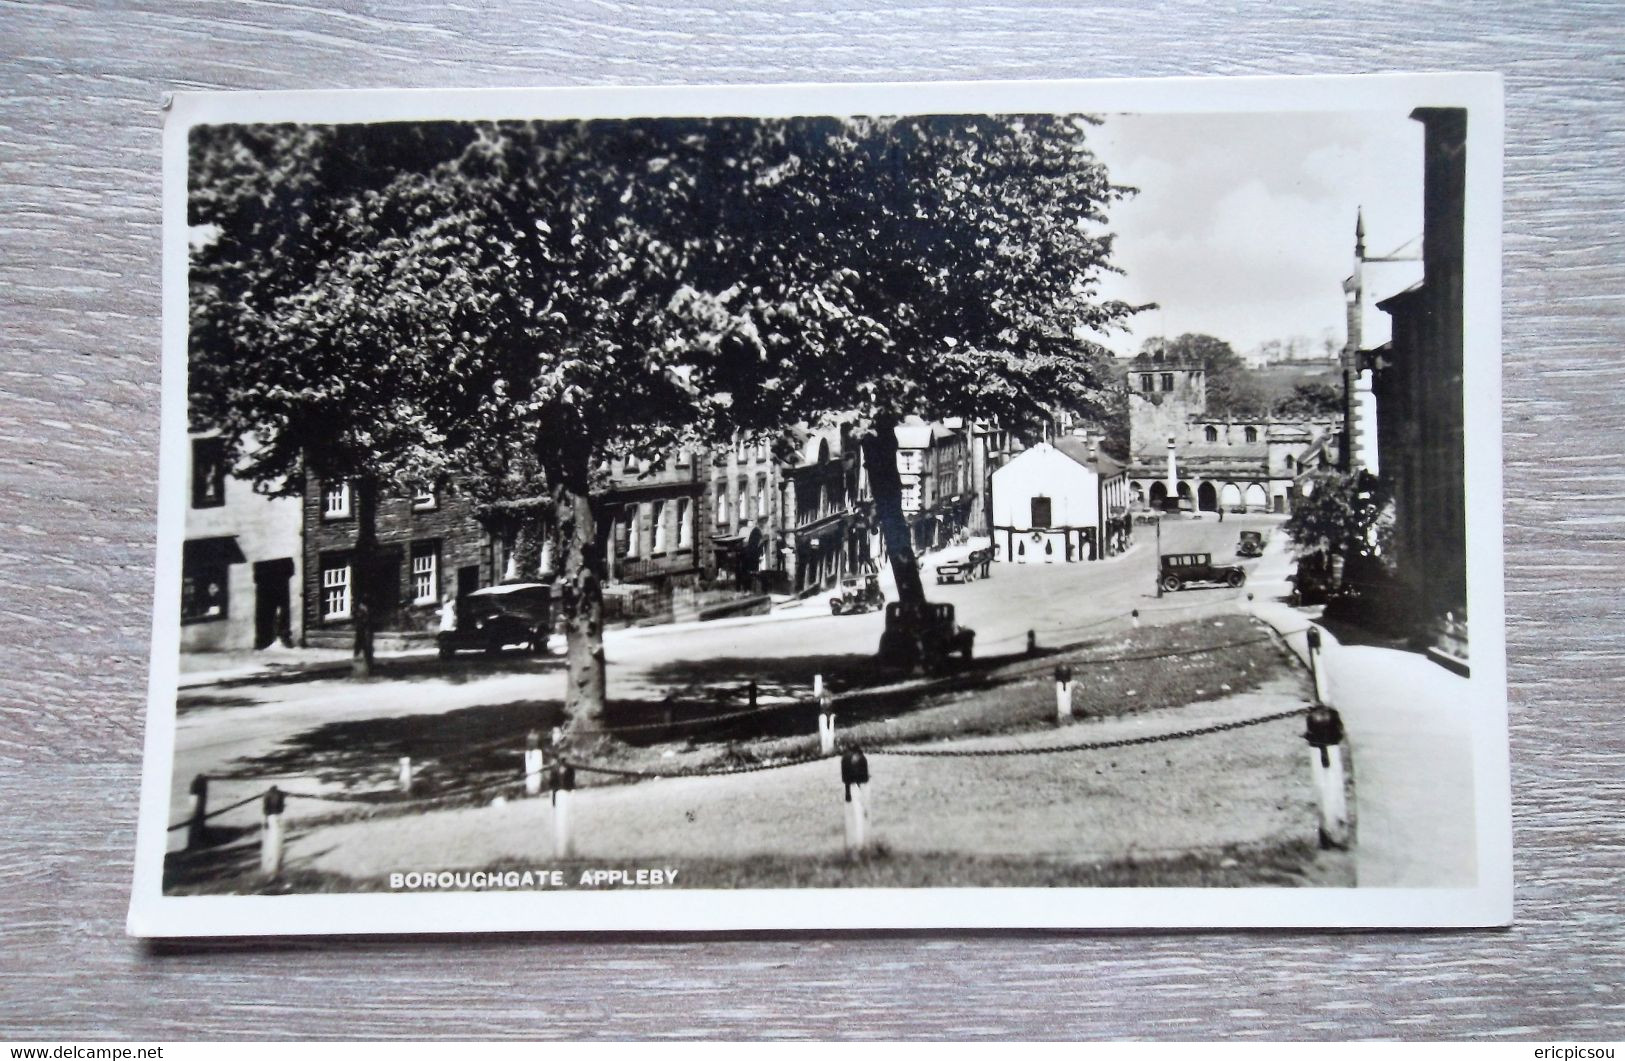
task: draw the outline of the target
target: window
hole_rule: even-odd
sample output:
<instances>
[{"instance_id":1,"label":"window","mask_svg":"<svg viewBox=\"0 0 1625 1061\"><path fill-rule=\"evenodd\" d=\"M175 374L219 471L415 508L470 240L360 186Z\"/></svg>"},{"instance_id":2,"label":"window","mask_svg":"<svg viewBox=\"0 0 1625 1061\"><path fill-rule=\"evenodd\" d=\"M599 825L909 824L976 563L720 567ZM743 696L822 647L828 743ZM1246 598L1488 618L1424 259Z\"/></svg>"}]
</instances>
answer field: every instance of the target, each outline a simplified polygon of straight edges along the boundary
<instances>
[{"instance_id":1,"label":"window","mask_svg":"<svg viewBox=\"0 0 1625 1061\"><path fill-rule=\"evenodd\" d=\"M1050 498L1042 496L1031 498L1031 526L1035 529L1046 529L1051 526L1052 510Z\"/></svg>"},{"instance_id":2,"label":"window","mask_svg":"<svg viewBox=\"0 0 1625 1061\"><path fill-rule=\"evenodd\" d=\"M1258 440L1258 433L1256 428L1249 426L1245 430L1244 435L1246 443L1256 443Z\"/></svg>"},{"instance_id":3,"label":"window","mask_svg":"<svg viewBox=\"0 0 1625 1061\"><path fill-rule=\"evenodd\" d=\"M1166 392L1174 390L1174 377L1172 373L1163 373L1161 376L1161 390Z\"/></svg>"},{"instance_id":4,"label":"window","mask_svg":"<svg viewBox=\"0 0 1625 1061\"><path fill-rule=\"evenodd\" d=\"M685 497L677 501L677 549L683 549L692 548L692 502Z\"/></svg>"},{"instance_id":5,"label":"window","mask_svg":"<svg viewBox=\"0 0 1625 1061\"><path fill-rule=\"evenodd\" d=\"M431 485L419 489L414 492L412 499L412 506L415 511L429 511L438 508L438 495L436 486Z\"/></svg>"},{"instance_id":6,"label":"window","mask_svg":"<svg viewBox=\"0 0 1625 1061\"><path fill-rule=\"evenodd\" d=\"M181 620L183 624L221 620L227 617L227 604L228 568L224 561L206 560L185 565L183 572L181 609Z\"/></svg>"},{"instance_id":7,"label":"window","mask_svg":"<svg viewBox=\"0 0 1625 1061\"><path fill-rule=\"evenodd\" d=\"M624 518L627 524L627 544L626 555L630 558L637 558L641 551L641 523L642 507L638 505L628 506L625 512Z\"/></svg>"},{"instance_id":8,"label":"window","mask_svg":"<svg viewBox=\"0 0 1625 1061\"><path fill-rule=\"evenodd\" d=\"M413 543L411 561L413 603L418 605L438 603L440 597L438 580L439 564L439 545L435 542Z\"/></svg>"},{"instance_id":9,"label":"window","mask_svg":"<svg viewBox=\"0 0 1625 1061\"><path fill-rule=\"evenodd\" d=\"M192 444L192 504L194 508L218 507L224 504L224 486L226 471L225 449L223 441L217 438L195 439Z\"/></svg>"},{"instance_id":10,"label":"window","mask_svg":"<svg viewBox=\"0 0 1625 1061\"><path fill-rule=\"evenodd\" d=\"M902 506L905 511L917 511L921 504L921 486L918 482L904 483L902 493Z\"/></svg>"},{"instance_id":11,"label":"window","mask_svg":"<svg viewBox=\"0 0 1625 1061\"><path fill-rule=\"evenodd\" d=\"M1150 374L1142 374L1140 377L1140 389L1145 392L1153 391L1154 387L1154 377Z\"/></svg>"},{"instance_id":12,"label":"window","mask_svg":"<svg viewBox=\"0 0 1625 1061\"><path fill-rule=\"evenodd\" d=\"M325 520L348 518L351 513L351 489L348 481L338 480L324 484L322 513Z\"/></svg>"},{"instance_id":13,"label":"window","mask_svg":"<svg viewBox=\"0 0 1625 1061\"><path fill-rule=\"evenodd\" d=\"M715 502L714 507L716 524L720 527L726 527L729 522L729 508L726 485L720 482L716 485Z\"/></svg>"},{"instance_id":14,"label":"window","mask_svg":"<svg viewBox=\"0 0 1625 1061\"><path fill-rule=\"evenodd\" d=\"M758 518L765 518L768 514L768 489L766 477L758 479L756 497L756 514Z\"/></svg>"},{"instance_id":15,"label":"window","mask_svg":"<svg viewBox=\"0 0 1625 1061\"><path fill-rule=\"evenodd\" d=\"M321 618L326 621L349 619L351 612L350 585L350 565L341 563L330 563L323 566L321 573L322 594L321 599Z\"/></svg>"},{"instance_id":16,"label":"window","mask_svg":"<svg viewBox=\"0 0 1625 1061\"><path fill-rule=\"evenodd\" d=\"M1218 441L1218 433L1216 428L1212 426L1208 426L1205 431L1206 441L1212 443Z\"/></svg>"},{"instance_id":17,"label":"window","mask_svg":"<svg viewBox=\"0 0 1625 1061\"><path fill-rule=\"evenodd\" d=\"M654 501L651 509L652 543L652 555L659 555L665 552L667 548L667 538L664 518L665 502L661 501Z\"/></svg>"},{"instance_id":18,"label":"window","mask_svg":"<svg viewBox=\"0 0 1625 1061\"><path fill-rule=\"evenodd\" d=\"M756 443L755 450L755 459L758 461L767 461L769 454L769 448L766 440L761 440Z\"/></svg>"},{"instance_id":19,"label":"window","mask_svg":"<svg viewBox=\"0 0 1625 1061\"><path fill-rule=\"evenodd\" d=\"M741 525L749 519L749 482L741 479L736 495L737 520Z\"/></svg>"},{"instance_id":20,"label":"window","mask_svg":"<svg viewBox=\"0 0 1625 1061\"><path fill-rule=\"evenodd\" d=\"M681 448L676 451L674 462L676 467L689 467L691 463L691 452L686 448Z\"/></svg>"}]
</instances>

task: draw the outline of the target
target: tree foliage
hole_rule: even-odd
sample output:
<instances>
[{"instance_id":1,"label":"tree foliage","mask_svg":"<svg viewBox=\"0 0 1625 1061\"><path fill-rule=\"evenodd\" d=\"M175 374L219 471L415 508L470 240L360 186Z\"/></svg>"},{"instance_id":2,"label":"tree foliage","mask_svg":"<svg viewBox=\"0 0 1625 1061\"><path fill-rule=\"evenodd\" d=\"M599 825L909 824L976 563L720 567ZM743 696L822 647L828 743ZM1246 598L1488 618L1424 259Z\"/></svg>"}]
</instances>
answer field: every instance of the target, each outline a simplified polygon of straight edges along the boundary
<instances>
[{"instance_id":1,"label":"tree foliage","mask_svg":"<svg viewBox=\"0 0 1625 1061\"><path fill-rule=\"evenodd\" d=\"M1308 496L1299 498L1283 527L1300 558L1312 557L1324 561L1339 557L1344 563L1343 574L1345 584L1374 570L1388 545L1393 523L1392 502L1376 477L1363 470L1356 473L1329 471L1315 474L1308 479Z\"/></svg>"},{"instance_id":2,"label":"tree foliage","mask_svg":"<svg viewBox=\"0 0 1625 1061\"><path fill-rule=\"evenodd\" d=\"M1121 325L1135 307L1099 297L1099 278L1111 268L1105 209L1126 194L1088 149L1084 117L1043 115L789 120L728 126L736 146L721 155L731 170L712 203L718 232L712 270L699 274L677 303L696 362L712 366L734 395L725 419L746 432L769 429L790 414L813 417L855 416L883 529L904 598L923 599L901 510L893 431L904 417L994 419L1010 430L1034 429L1060 407L1103 414L1118 380L1099 338Z\"/></svg>"}]
</instances>

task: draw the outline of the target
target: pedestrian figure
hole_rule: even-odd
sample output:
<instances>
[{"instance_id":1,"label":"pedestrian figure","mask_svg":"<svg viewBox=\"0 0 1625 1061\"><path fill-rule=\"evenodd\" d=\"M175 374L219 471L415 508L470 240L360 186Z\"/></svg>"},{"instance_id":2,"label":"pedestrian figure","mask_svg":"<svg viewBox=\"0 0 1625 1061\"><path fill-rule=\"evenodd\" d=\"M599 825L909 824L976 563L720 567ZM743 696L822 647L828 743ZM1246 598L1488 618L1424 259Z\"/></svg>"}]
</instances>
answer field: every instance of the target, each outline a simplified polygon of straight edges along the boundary
<instances>
[{"instance_id":1,"label":"pedestrian figure","mask_svg":"<svg viewBox=\"0 0 1625 1061\"><path fill-rule=\"evenodd\" d=\"M447 600L439 611L439 623L438 628L440 633L451 633L457 631L457 619L456 604L454 600Z\"/></svg>"}]
</instances>

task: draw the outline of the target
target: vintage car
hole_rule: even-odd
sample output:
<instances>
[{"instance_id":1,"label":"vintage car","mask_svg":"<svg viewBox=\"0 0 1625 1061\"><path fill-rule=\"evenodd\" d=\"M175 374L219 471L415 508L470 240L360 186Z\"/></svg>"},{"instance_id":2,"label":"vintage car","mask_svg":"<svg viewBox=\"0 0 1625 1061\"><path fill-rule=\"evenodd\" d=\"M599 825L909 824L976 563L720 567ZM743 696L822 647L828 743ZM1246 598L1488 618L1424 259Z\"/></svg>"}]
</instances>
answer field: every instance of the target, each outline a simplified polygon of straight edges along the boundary
<instances>
[{"instance_id":1,"label":"vintage car","mask_svg":"<svg viewBox=\"0 0 1625 1061\"><path fill-rule=\"evenodd\" d=\"M487 587L472 591L455 602L455 629L439 631L437 645L441 658L449 658L459 650L479 650L493 655L510 645L522 645L531 653L545 653L552 627L552 586L540 583L520 582Z\"/></svg>"},{"instance_id":2,"label":"vintage car","mask_svg":"<svg viewBox=\"0 0 1625 1061\"><path fill-rule=\"evenodd\" d=\"M935 571L937 584L954 583L962 583L972 581L977 577L978 563L972 558L968 558L937 564Z\"/></svg>"},{"instance_id":3,"label":"vintage car","mask_svg":"<svg viewBox=\"0 0 1625 1061\"><path fill-rule=\"evenodd\" d=\"M1159 586L1165 592L1172 592L1184 589L1189 584L1225 585L1234 588L1244 585L1246 577L1245 572L1240 566L1214 564L1210 553L1165 554L1161 559Z\"/></svg>"},{"instance_id":4,"label":"vintage car","mask_svg":"<svg viewBox=\"0 0 1625 1061\"><path fill-rule=\"evenodd\" d=\"M880 608L885 604L885 597L876 574L870 574L842 578L838 595L829 598L832 615L863 613Z\"/></svg>"},{"instance_id":5,"label":"vintage car","mask_svg":"<svg viewBox=\"0 0 1625 1061\"><path fill-rule=\"evenodd\" d=\"M1237 556L1248 558L1255 558L1263 555L1263 536L1261 532L1255 531L1241 531L1236 551Z\"/></svg>"},{"instance_id":6,"label":"vintage car","mask_svg":"<svg viewBox=\"0 0 1625 1061\"><path fill-rule=\"evenodd\" d=\"M929 602L918 603L892 602L886 605L885 628L879 645L879 658L882 663L909 666L921 661L929 667L939 665L956 653L968 662L972 658L975 632L956 623L954 604Z\"/></svg>"}]
</instances>

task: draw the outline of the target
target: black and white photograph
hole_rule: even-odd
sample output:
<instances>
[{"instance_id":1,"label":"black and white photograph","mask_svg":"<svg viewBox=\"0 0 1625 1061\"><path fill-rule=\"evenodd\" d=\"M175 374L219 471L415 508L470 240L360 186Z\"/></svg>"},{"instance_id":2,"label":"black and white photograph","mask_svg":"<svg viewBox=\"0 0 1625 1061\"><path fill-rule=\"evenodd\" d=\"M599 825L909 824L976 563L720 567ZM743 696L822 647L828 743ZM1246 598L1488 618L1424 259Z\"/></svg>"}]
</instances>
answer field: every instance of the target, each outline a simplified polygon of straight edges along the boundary
<instances>
[{"instance_id":1,"label":"black and white photograph","mask_svg":"<svg viewBox=\"0 0 1625 1061\"><path fill-rule=\"evenodd\" d=\"M138 935L553 929L1496 925L1512 916L1500 488L1500 82L1482 75L706 89L177 95L165 123L165 346L158 575L140 846L129 928Z\"/></svg>"}]
</instances>

